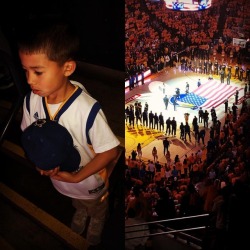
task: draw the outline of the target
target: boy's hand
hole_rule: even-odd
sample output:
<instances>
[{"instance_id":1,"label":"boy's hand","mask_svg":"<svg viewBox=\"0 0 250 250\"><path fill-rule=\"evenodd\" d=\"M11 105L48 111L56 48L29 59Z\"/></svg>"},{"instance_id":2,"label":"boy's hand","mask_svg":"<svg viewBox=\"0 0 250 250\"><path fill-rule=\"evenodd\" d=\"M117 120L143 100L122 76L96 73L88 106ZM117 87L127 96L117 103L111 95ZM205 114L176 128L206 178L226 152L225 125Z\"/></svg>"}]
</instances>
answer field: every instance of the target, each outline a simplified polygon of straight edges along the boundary
<instances>
[{"instance_id":1,"label":"boy's hand","mask_svg":"<svg viewBox=\"0 0 250 250\"><path fill-rule=\"evenodd\" d=\"M47 170L43 170L38 167L36 167L37 171L42 175L43 175L47 176L52 177L58 173L60 169L59 167L53 168L55 169Z\"/></svg>"},{"instance_id":2,"label":"boy's hand","mask_svg":"<svg viewBox=\"0 0 250 250\"><path fill-rule=\"evenodd\" d=\"M75 173L73 173L62 171L58 171L55 175L51 176L49 176L53 179L60 181L68 182L73 183L77 182L77 181L75 177Z\"/></svg>"}]
</instances>

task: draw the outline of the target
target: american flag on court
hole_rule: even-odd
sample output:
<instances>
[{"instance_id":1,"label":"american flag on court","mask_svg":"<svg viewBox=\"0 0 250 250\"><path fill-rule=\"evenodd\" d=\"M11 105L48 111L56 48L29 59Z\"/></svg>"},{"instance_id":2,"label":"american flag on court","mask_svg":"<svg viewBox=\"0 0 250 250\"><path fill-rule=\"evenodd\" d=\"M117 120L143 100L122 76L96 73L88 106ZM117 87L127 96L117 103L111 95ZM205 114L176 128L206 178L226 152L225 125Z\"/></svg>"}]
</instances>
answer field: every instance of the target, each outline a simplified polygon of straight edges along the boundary
<instances>
[{"instance_id":1,"label":"american flag on court","mask_svg":"<svg viewBox=\"0 0 250 250\"><path fill-rule=\"evenodd\" d=\"M219 106L220 104L224 103L225 99L230 97L235 94L236 90L240 91L243 88L235 87L237 86L228 85L225 83L220 83L215 80L212 81L210 80L198 87L192 92L186 95L178 101L186 103L190 103L196 106L197 107L202 107L206 109Z\"/></svg>"}]
</instances>

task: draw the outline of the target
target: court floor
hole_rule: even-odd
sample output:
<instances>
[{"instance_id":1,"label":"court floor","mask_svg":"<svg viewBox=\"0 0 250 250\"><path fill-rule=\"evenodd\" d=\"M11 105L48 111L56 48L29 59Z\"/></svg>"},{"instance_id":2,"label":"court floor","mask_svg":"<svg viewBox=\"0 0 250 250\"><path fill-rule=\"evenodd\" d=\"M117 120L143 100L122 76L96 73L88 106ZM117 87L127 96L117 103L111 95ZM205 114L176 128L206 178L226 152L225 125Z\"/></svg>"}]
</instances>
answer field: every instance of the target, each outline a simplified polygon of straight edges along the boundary
<instances>
[{"instance_id":1,"label":"court floor","mask_svg":"<svg viewBox=\"0 0 250 250\"><path fill-rule=\"evenodd\" d=\"M202 85L209 84L215 86L213 92L207 93L211 96L207 99L207 103L212 100L217 96L217 101L211 103L215 108L218 120L220 120L223 126L225 117L225 108L224 101L219 101L219 95L223 95L223 100L228 98L228 106L230 109L235 101L235 89L239 89L239 97L238 112L240 111L244 94L245 81L240 81L231 77L230 88L234 88L233 91L227 90L228 86L225 79L225 83L220 83L220 79L218 75L213 75L213 80L208 81L208 75L191 72L184 72L177 68L166 68L159 72L146 77L144 85L139 85L131 90L125 89L125 108L130 105L133 105L137 101L142 103L142 112L147 101L149 107L148 111L157 112L158 116L161 111L165 122L168 117L174 117L177 122L177 133L175 137L171 136L167 136L170 143L169 151L173 160L176 154L178 154L181 160L186 153L188 155L196 152L201 149L205 158L206 150L203 144L198 144L194 138L194 134L191 133L191 141L184 141L180 139L180 134L179 127L181 122L185 123L184 113L189 113L189 117L188 122L192 132L192 121L195 115L198 117L198 111L199 107L195 108L191 103L179 102L175 112L174 106L171 102L173 94L175 95L176 88L180 88L180 94L185 96L186 84L188 81L189 85L189 93L194 93L197 89L197 83L199 78ZM157 148L158 154L158 159L160 163L167 163L163 151L163 144L162 139L166 137L165 132L166 127L165 123L164 131L159 131L155 129L150 129L143 126L139 123L133 127L129 126L129 122L125 123L125 139L126 157L130 156L133 149L134 151L140 142L142 146L142 159L146 161L149 160L153 160L152 154L152 150L154 146ZM206 128L205 144L209 137L209 132L212 122L210 113L211 107L208 105L202 109L209 111L209 119L208 128ZM163 100L164 95L167 94L170 100L167 111L166 109ZM199 125L200 129L204 126L201 122ZM165 88L165 94L163 92L163 88Z\"/></svg>"}]
</instances>

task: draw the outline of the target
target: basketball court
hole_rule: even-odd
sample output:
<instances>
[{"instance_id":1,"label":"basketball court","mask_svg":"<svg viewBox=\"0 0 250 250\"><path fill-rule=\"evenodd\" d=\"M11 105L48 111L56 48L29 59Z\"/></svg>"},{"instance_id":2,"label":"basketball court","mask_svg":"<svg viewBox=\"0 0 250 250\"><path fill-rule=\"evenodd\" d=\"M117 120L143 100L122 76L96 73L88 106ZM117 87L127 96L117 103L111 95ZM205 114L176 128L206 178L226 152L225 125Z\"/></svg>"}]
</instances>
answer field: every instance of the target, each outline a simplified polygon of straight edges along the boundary
<instances>
[{"instance_id":1,"label":"basketball court","mask_svg":"<svg viewBox=\"0 0 250 250\"><path fill-rule=\"evenodd\" d=\"M193 101L193 97L198 98L199 103L205 112L206 109L209 114L209 119L208 128L206 128L205 145L209 137L209 132L212 122L210 112L211 108L215 107L217 118L224 125L225 111L224 100L228 97L228 106L230 109L235 101L235 91L239 90L239 103L237 106L240 111L244 94L245 81L240 81L232 76L230 85L227 85L226 78L224 83L220 83L220 77L214 74L212 80L208 80L208 75L191 72L184 72L177 68L170 68L168 67L157 73L149 76L145 79L144 85L140 85L131 90L125 89L125 108L129 105L133 105L137 101L142 103L142 112L146 101L149 106L148 112L155 112L159 115L161 111L165 121L169 116L172 120L173 116L177 122L177 133L175 137L168 136L170 143L169 151L170 151L172 161L177 153L181 160L186 153L188 155L202 149L205 158L205 148L202 144L198 144L194 139L194 135L191 131L191 141L185 141L180 139L180 134L179 127L181 122L185 123L185 113L189 114L188 122L192 132L192 121L194 116L198 117L198 112L199 106L194 105L197 100ZM142 160L153 160L152 153L153 146L157 147L158 155L158 159L160 163L167 163L163 151L163 144L162 140L166 137L165 133L166 125L164 123L164 132L153 129L146 128L140 124L131 127L125 121L125 139L126 157L130 156L133 149L134 151L140 142L142 146ZM176 111L174 111L174 107L172 102L173 97L176 93L176 88L180 88L180 98L177 102ZM170 99L167 111L163 100L165 93ZM189 82L189 93L186 95L186 83ZM197 83L199 78L201 81L201 85L198 90ZM203 129L203 124L199 122L199 128Z\"/></svg>"}]
</instances>

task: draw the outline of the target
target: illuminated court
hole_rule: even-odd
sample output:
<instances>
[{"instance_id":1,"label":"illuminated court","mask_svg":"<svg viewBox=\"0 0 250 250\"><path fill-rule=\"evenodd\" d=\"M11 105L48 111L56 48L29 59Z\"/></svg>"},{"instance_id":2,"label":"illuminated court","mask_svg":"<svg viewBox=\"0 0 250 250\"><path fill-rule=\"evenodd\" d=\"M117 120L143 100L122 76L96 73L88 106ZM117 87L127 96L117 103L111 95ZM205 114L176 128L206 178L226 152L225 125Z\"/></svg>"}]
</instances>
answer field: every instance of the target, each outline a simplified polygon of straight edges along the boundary
<instances>
[{"instance_id":1,"label":"illuminated court","mask_svg":"<svg viewBox=\"0 0 250 250\"><path fill-rule=\"evenodd\" d=\"M163 145L162 140L165 136L166 124L166 120L169 116L172 120L173 116L177 122L177 132L176 137L168 137L171 144L169 149L172 161L177 153L181 159L186 154L193 152L197 152L201 148L205 152L203 145L196 142L191 131L191 141L184 141L180 139L179 127L181 122L185 123L184 113L189 113L189 118L188 122L192 132L192 121L194 116L198 117L198 107L194 105L189 97L199 97L200 104L204 111L207 110L209 114L209 122L206 131L205 144L209 137L209 132L212 122L210 112L211 108L215 107L217 118L224 125L225 109L224 101L227 97L229 101L228 107L231 108L235 100L235 91L239 90L239 101L238 108L241 109L241 102L243 98L245 82L232 78L229 86L226 82L220 83L220 77L214 74L212 80L208 80L208 75L191 72L183 72L178 68L166 68L160 72L149 76L145 80L144 85L140 85L131 90L125 89L125 108L130 105L134 105L136 101L141 102L143 112L146 101L149 107L148 112L156 113L159 115L161 111L164 118L164 131L160 131L142 126L139 121L138 126L130 127L128 122L125 122L125 137L126 157L130 156L133 149L134 151L140 142L142 146L142 159L147 161L148 159L152 160L152 150L154 146L158 149L158 160L162 163L167 163L163 151ZM171 101L176 93L176 88L180 88L180 94L181 98L177 101L176 111L174 111L174 106ZM166 93L170 100L166 111L163 100ZM189 93L185 94L187 81L189 85ZM202 94L207 95L203 102L200 97ZM199 78L201 81L201 87L196 86ZM203 128L203 123L199 123L200 130Z\"/></svg>"}]
</instances>

